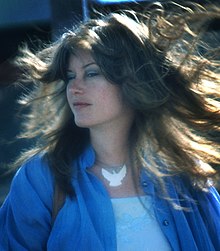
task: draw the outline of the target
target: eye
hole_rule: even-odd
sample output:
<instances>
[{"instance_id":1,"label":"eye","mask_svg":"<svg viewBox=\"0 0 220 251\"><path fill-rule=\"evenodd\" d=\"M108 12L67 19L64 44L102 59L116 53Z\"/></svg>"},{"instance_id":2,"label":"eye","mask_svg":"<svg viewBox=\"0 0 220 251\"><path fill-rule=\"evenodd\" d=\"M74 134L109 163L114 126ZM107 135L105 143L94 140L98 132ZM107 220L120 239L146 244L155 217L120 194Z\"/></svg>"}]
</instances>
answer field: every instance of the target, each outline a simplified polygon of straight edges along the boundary
<instances>
[{"instance_id":1,"label":"eye","mask_svg":"<svg viewBox=\"0 0 220 251\"><path fill-rule=\"evenodd\" d=\"M90 70L86 72L86 77L92 78L93 77L100 75L100 72L97 70Z\"/></svg>"}]
</instances>

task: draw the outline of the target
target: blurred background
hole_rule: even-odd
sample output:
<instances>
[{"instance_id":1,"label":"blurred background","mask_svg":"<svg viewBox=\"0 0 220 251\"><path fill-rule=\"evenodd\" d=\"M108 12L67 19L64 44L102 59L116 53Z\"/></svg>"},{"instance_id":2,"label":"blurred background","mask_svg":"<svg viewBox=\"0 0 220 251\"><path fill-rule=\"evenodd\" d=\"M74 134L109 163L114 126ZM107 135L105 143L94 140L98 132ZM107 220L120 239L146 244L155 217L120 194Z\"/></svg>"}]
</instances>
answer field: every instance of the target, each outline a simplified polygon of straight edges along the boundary
<instances>
[{"instance_id":1,"label":"blurred background","mask_svg":"<svg viewBox=\"0 0 220 251\"><path fill-rule=\"evenodd\" d=\"M160 1L146 0L133 1L121 0L0 0L0 177L5 170L8 164L18 156L22 149L30 147L33 142L22 140L16 140L16 136L21 129L21 120L18 114L19 108L17 101L18 97L25 92L21 87L13 84L19 76L19 72L12 64L13 58L17 55L18 49L22 44L27 43L33 50L38 48L42 41L46 43L57 39L64 31L82 20L86 20L92 16L92 11L94 8L99 11L111 11L120 8L129 7L142 8L154 2L159 2L163 3L167 0ZM9 190L10 184L14 173L0 178L0 206ZM219 34L220 28L219 22L210 27L210 32L214 31ZM219 1L194 0L190 2L205 4L209 2L214 3ZM213 46L220 46L220 40L216 39Z\"/></svg>"}]
</instances>

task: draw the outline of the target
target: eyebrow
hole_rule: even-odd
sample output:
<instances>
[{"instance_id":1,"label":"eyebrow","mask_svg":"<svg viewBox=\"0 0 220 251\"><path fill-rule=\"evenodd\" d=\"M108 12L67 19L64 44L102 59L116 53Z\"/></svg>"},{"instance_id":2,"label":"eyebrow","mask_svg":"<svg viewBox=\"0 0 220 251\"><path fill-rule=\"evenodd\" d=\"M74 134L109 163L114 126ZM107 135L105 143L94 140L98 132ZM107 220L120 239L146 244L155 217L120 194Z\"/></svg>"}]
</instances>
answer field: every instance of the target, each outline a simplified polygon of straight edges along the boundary
<instances>
[{"instance_id":1,"label":"eyebrow","mask_svg":"<svg viewBox=\"0 0 220 251\"><path fill-rule=\"evenodd\" d=\"M83 66L83 68L85 68L91 65L96 64L95 62L90 62L92 63L89 63Z\"/></svg>"},{"instance_id":2,"label":"eyebrow","mask_svg":"<svg viewBox=\"0 0 220 251\"><path fill-rule=\"evenodd\" d=\"M84 69L91 65L95 64L96 66L96 63L94 62L90 62L92 63L89 63L83 66L82 68ZM71 69L67 69L67 72L72 72L72 70Z\"/></svg>"}]
</instances>

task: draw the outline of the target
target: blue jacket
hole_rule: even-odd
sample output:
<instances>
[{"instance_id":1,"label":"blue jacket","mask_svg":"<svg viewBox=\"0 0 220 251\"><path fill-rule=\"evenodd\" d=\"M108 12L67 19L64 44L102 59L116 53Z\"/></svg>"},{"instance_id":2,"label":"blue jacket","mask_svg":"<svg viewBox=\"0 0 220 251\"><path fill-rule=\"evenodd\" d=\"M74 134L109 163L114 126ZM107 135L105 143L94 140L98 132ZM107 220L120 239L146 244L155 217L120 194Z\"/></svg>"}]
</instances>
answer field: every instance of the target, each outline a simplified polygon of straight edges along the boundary
<instances>
[{"instance_id":1,"label":"blue jacket","mask_svg":"<svg viewBox=\"0 0 220 251\"><path fill-rule=\"evenodd\" d=\"M13 180L10 192L0 211L0 251L21 251L25 250L36 251L46 250L51 251L116 251L116 234L114 216L111 201L105 189L99 180L86 170L93 165L95 157L93 149L89 148L78 160L80 168L72 180L77 196L73 199L67 197L64 205L57 216L53 226L51 222L52 207L54 188L54 181L50 170L46 162L44 162L41 156L34 157L20 168ZM146 174L143 172L141 179L142 184L145 191L153 196L155 205L155 214L162 230L171 245L172 250L179 251L220 251L220 201L219 196L214 188L210 188L209 192L203 192L192 189L186 187L181 180L178 181L179 189L189 198L193 198L198 201L196 204L189 200L181 200L179 193L177 193L171 180L168 178L167 184L170 195L174 201L180 205L192 209L189 211L177 210L173 208L169 202L158 197L153 184Z\"/></svg>"}]
</instances>

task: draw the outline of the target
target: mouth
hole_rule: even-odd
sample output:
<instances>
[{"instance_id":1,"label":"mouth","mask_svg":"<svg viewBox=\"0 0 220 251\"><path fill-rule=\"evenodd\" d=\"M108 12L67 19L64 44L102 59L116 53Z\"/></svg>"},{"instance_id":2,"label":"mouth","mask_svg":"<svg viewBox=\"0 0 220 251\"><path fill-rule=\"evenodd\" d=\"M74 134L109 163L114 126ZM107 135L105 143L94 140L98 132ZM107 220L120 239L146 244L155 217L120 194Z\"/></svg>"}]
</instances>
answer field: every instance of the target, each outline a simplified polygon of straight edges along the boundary
<instances>
[{"instance_id":1,"label":"mouth","mask_svg":"<svg viewBox=\"0 0 220 251\"><path fill-rule=\"evenodd\" d=\"M77 103L73 103L73 107L76 108L81 108L86 107L91 105L92 104L81 102L75 102Z\"/></svg>"}]
</instances>

